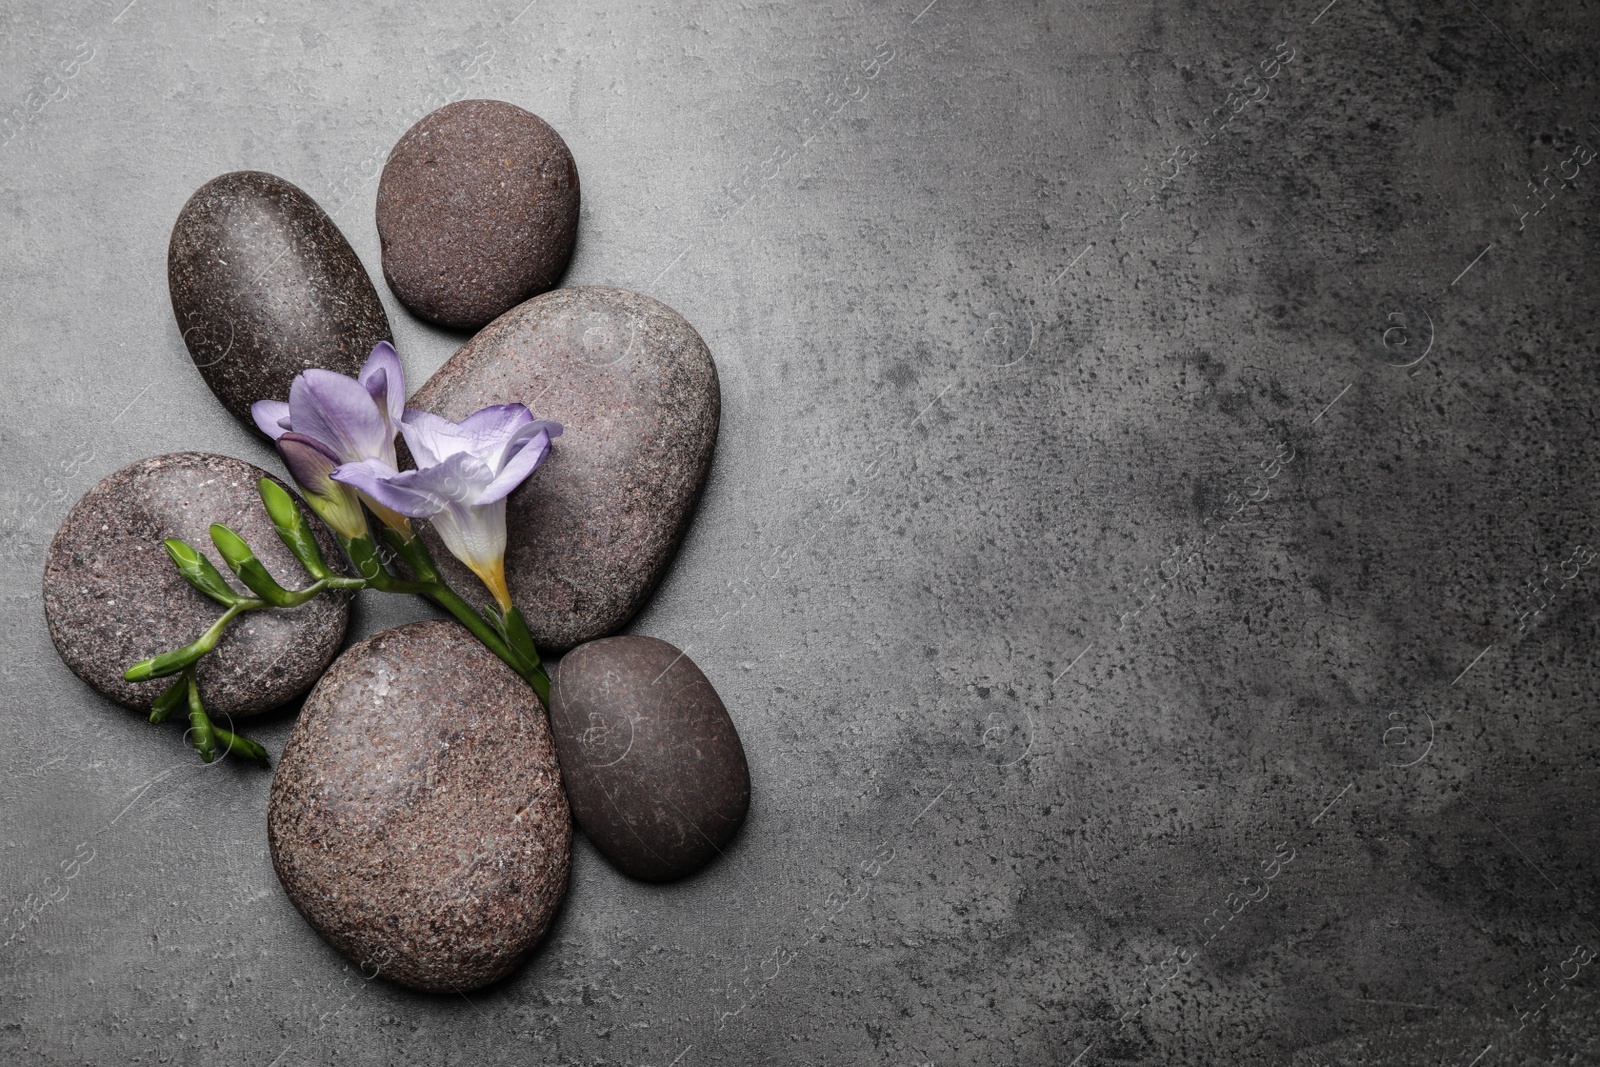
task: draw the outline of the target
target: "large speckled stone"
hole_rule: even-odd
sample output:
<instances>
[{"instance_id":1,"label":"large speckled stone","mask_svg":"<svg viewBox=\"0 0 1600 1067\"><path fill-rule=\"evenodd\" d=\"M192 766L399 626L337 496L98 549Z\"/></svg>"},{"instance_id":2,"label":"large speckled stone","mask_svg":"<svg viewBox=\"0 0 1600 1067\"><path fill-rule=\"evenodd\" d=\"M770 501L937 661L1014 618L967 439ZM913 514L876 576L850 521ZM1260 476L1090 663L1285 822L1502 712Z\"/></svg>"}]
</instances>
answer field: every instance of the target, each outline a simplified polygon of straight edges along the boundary
<instances>
[{"instance_id":1,"label":"large speckled stone","mask_svg":"<svg viewBox=\"0 0 1600 1067\"><path fill-rule=\"evenodd\" d=\"M231 412L254 431L249 407L259 399L287 400L293 376L313 366L354 375L377 341L392 339L387 317L364 267L334 222L309 195L282 178L264 172L242 171L221 175L202 186L183 207L173 228L168 251L169 290L177 324L193 360L210 388Z\"/></svg>"},{"instance_id":2,"label":"large speckled stone","mask_svg":"<svg viewBox=\"0 0 1600 1067\"><path fill-rule=\"evenodd\" d=\"M721 411L716 367L702 339L679 314L650 297L614 288L577 286L531 299L495 321L453 356L414 396L409 404L457 421L486 404L522 402L539 417L559 420L565 428L542 467L509 498L507 570L511 589L542 648L559 651L616 631L640 609L660 579L686 531L710 465ZM471 573L447 560L452 586L484 600ZM430 532L437 559L448 556Z\"/></svg>"},{"instance_id":3,"label":"large speckled stone","mask_svg":"<svg viewBox=\"0 0 1600 1067\"><path fill-rule=\"evenodd\" d=\"M270 793L268 834L273 863L288 896L308 922L344 956L409 987L436 992L468 991L499 979L519 964L543 938L567 888L571 840L570 815L544 712L531 688L456 622L428 621L385 631L352 647L330 669L307 700L282 753Z\"/></svg>"},{"instance_id":4,"label":"large speckled stone","mask_svg":"<svg viewBox=\"0 0 1600 1067\"><path fill-rule=\"evenodd\" d=\"M578 169L562 137L538 116L512 104L495 100L463 100L446 105L421 119L397 142L384 168L377 193L376 216L385 277L397 297L416 315L450 327L475 330L525 299L554 285L570 259L576 236L580 202Z\"/></svg>"},{"instance_id":5,"label":"large speckled stone","mask_svg":"<svg viewBox=\"0 0 1600 1067\"><path fill-rule=\"evenodd\" d=\"M562 658L552 686L551 722L574 817L592 842L617 868L636 878L660 882L690 875L722 852L744 820L750 800L750 779L742 743L723 703L701 670L682 652L667 642L644 636L620 636L582 645Z\"/></svg>"},{"instance_id":6,"label":"large speckled stone","mask_svg":"<svg viewBox=\"0 0 1600 1067\"><path fill-rule=\"evenodd\" d=\"M168 678L133 684L123 680L122 671L140 660L190 643L224 611L181 577L162 546L164 538L178 538L206 554L238 592L247 592L228 571L208 536L211 523L223 523L240 534L283 585L297 589L311 579L280 540L260 501L256 483L268 473L241 460L206 453L182 452L145 459L107 477L82 497L69 514L47 550L43 582L44 604L50 634L62 659L79 677L110 699L143 711L172 682ZM337 654L346 629L350 593L327 593L297 608L251 612L237 619L198 669L197 676L205 706L214 715L246 716L283 704L307 690ZM311 518L326 560L343 559L337 544L316 519Z\"/></svg>"}]
</instances>

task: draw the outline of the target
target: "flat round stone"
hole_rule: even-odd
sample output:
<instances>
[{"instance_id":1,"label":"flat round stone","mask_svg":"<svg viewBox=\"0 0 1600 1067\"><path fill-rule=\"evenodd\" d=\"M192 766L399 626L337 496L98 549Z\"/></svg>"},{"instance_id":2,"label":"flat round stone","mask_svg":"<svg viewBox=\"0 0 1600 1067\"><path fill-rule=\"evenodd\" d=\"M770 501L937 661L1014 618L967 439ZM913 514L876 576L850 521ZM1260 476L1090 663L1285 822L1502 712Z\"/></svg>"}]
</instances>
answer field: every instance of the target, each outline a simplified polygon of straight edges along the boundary
<instances>
[{"instance_id":1,"label":"flat round stone","mask_svg":"<svg viewBox=\"0 0 1600 1067\"><path fill-rule=\"evenodd\" d=\"M644 636L620 636L584 644L562 658L552 686L551 723L574 818L595 846L620 870L635 878L658 882L690 875L722 852L744 821L751 795L746 757L737 730L711 683L685 654L667 642Z\"/></svg>"},{"instance_id":2,"label":"flat round stone","mask_svg":"<svg viewBox=\"0 0 1600 1067\"><path fill-rule=\"evenodd\" d=\"M720 419L720 393L716 368L704 341L680 315L652 298L622 289L574 286L536 297L496 320L447 361L408 404L457 421L488 404L518 402L565 427L542 466L508 498L507 572L510 588L542 650L558 651L617 631L644 605L682 541L709 469ZM425 533L453 588L482 604L488 600L476 578L449 556L431 530Z\"/></svg>"},{"instance_id":3,"label":"flat round stone","mask_svg":"<svg viewBox=\"0 0 1600 1067\"><path fill-rule=\"evenodd\" d=\"M568 263L575 243L581 201L576 163L562 137L538 116L505 101L462 99L426 115L401 137L387 160L378 186L376 214L385 278L400 301L418 316L455 329L477 329L527 298L554 286Z\"/></svg>"},{"instance_id":4,"label":"flat round stone","mask_svg":"<svg viewBox=\"0 0 1600 1067\"><path fill-rule=\"evenodd\" d=\"M147 712L154 698L173 683L171 678L135 683L124 681L121 674L134 663L192 642L220 616L225 609L184 581L161 544L165 538L179 538L206 555L239 593L248 592L231 574L210 541L209 526L221 522L242 536L270 572L287 588L301 588L312 580L279 538L260 500L256 483L268 473L238 459L199 452L181 452L145 459L107 477L78 500L54 538L44 561L43 598L49 632L62 659L77 675L107 698ZM350 593L332 591L296 608L255 611L239 617L197 668L198 685L208 713L239 718L282 705L306 691L338 653L347 625ZM331 563L344 557L328 530L311 517L325 559Z\"/></svg>"},{"instance_id":5,"label":"flat round stone","mask_svg":"<svg viewBox=\"0 0 1600 1067\"><path fill-rule=\"evenodd\" d=\"M466 992L501 978L517 966L542 940L567 889L572 825L544 711L528 685L454 621L427 621L385 631L351 647L328 671L307 700L286 744L274 776L268 810L268 839L274 866L286 893L305 919L338 951L361 966L412 988L443 993Z\"/></svg>"},{"instance_id":6,"label":"flat round stone","mask_svg":"<svg viewBox=\"0 0 1600 1067\"><path fill-rule=\"evenodd\" d=\"M177 323L188 351L205 381L230 412L255 431L249 408L259 399L286 400L294 376L316 366L354 376L377 341L393 339L387 317L364 267L333 221L310 196L286 180L265 172L243 171L221 175L202 186L183 207L173 228L168 251L169 290Z\"/></svg>"}]
</instances>

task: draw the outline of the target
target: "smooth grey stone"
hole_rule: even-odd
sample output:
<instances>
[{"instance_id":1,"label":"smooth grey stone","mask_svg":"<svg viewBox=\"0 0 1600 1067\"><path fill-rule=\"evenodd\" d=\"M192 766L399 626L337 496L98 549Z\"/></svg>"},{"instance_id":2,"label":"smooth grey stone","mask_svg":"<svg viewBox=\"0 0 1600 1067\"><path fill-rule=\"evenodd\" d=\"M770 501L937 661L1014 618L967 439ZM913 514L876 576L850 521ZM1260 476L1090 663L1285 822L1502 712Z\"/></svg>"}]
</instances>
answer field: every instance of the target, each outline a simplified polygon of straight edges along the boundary
<instances>
[{"instance_id":1,"label":"smooth grey stone","mask_svg":"<svg viewBox=\"0 0 1600 1067\"><path fill-rule=\"evenodd\" d=\"M456 329L477 329L532 295L554 286L572 256L581 203L577 168L567 144L547 122L518 106L499 100L462 100L447 105L423 117L402 136L386 162L377 192L376 217L386 281L403 304L420 317Z\"/></svg>"},{"instance_id":2,"label":"smooth grey stone","mask_svg":"<svg viewBox=\"0 0 1600 1067\"><path fill-rule=\"evenodd\" d=\"M230 412L255 431L249 407L260 399L287 400L292 378L306 369L318 367L354 376L377 342L393 339L387 317L364 267L334 222L309 195L282 178L264 172L242 171L221 175L202 186L183 207L173 228L168 249L168 281L174 313L191 357L208 385Z\"/></svg>"},{"instance_id":3,"label":"smooth grey stone","mask_svg":"<svg viewBox=\"0 0 1600 1067\"><path fill-rule=\"evenodd\" d=\"M572 823L545 715L532 689L458 624L435 619L384 631L350 648L330 669L307 700L287 742L272 784L267 817L269 846L277 876L300 914L338 951L361 966L412 988L443 993L466 992L494 981L512 971L542 940L567 889Z\"/></svg>"},{"instance_id":4,"label":"smooth grey stone","mask_svg":"<svg viewBox=\"0 0 1600 1067\"><path fill-rule=\"evenodd\" d=\"M687 528L710 466L721 411L717 371L703 340L679 314L650 297L611 287L566 288L534 298L496 320L447 361L409 403L457 422L487 404L518 402L565 427L544 464L508 500L507 574L510 588L542 650L559 651L617 631L641 608L661 578ZM428 541L454 587L480 604L488 600L474 576L451 558L431 531Z\"/></svg>"},{"instance_id":5,"label":"smooth grey stone","mask_svg":"<svg viewBox=\"0 0 1600 1067\"><path fill-rule=\"evenodd\" d=\"M738 732L712 685L687 655L667 642L650 637L629 635L598 640L573 649L561 661L552 685L551 723L574 818L595 846L626 875L650 881L672 880L691 874L722 853L743 822L750 801L750 777Z\"/></svg>"},{"instance_id":6,"label":"smooth grey stone","mask_svg":"<svg viewBox=\"0 0 1600 1067\"><path fill-rule=\"evenodd\" d=\"M188 584L169 558L161 541L176 537L206 555L239 593L248 592L231 574L210 541L209 526L218 522L238 532L282 585L298 589L312 580L278 536L259 498L257 483L267 472L234 458L198 452L181 452L145 459L109 476L86 493L72 509L47 550L43 582L44 606L50 634L63 661L82 679L109 699L146 712L172 678L130 684L121 675L132 664L194 641L225 611L221 606ZM200 661L196 676L208 713L242 718L283 704L307 691L337 654L347 627L350 593L335 590L296 608L253 611L236 619L213 651ZM315 517L310 517L325 559L331 563L344 558L334 539Z\"/></svg>"}]
</instances>

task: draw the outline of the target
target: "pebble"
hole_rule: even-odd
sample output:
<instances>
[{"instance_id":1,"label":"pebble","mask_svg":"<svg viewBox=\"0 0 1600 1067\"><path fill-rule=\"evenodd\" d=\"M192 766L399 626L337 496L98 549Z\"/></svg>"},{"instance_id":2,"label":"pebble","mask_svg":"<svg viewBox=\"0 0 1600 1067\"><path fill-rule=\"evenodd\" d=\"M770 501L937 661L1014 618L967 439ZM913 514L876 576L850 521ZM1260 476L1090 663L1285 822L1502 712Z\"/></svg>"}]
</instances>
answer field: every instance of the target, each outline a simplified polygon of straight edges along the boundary
<instances>
[{"instance_id":1,"label":"pebble","mask_svg":"<svg viewBox=\"0 0 1600 1067\"><path fill-rule=\"evenodd\" d=\"M84 681L111 700L145 712L172 679L125 682L121 674L136 662L187 644L202 634L225 609L183 580L161 543L177 537L205 554L238 592L248 592L231 574L210 541L209 525L222 522L241 535L281 585L299 589L312 580L278 537L260 501L256 483L268 472L234 458L198 452L181 452L145 459L107 477L78 500L55 536L46 555L42 596L50 634L63 661ZM241 718L282 705L306 691L338 653L348 621L350 593L332 591L296 608L255 611L239 617L197 669L202 700L211 715ZM342 560L341 550L319 521L312 519L326 561Z\"/></svg>"},{"instance_id":2,"label":"pebble","mask_svg":"<svg viewBox=\"0 0 1600 1067\"><path fill-rule=\"evenodd\" d=\"M579 177L573 156L561 136L539 117L513 104L495 100L462 100L423 116L396 144L384 168L378 189L376 215L386 280L403 305L422 318L456 329L477 329L529 297L553 287L564 270L574 249L580 205Z\"/></svg>"},{"instance_id":3,"label":"pebble","mask_svg":"<svg viewBox=\"0 0 1600 1067\"><path fill-rule=\"evenodd\" d=\"M551 723L574 818L592 843L620 870L635 878L656 882L682 878L700 869L725 849L745 819L751 794L748 766L739 735L720 698L699 668L675 646L651 637L630 635L603 639L580 646L562 658L552 686Z\"/></svg>"},{"instance_id":4,"label":"pebble","mask_svg":"<svg viewBox=\"0 0 1600 1067\"><path fill-rule=\"evenodd\" d=\"M268 810L268 838L273 864L286 893L304 918L338 951L364 969L414 989L451 994L468 992L504 977L529 955L545 935L567 890L572 824L545 715L533 690L457 623L435 619L387 630L355 645L337 660L311 694L284 747L272 785Z\"/></svg>"},{"instance_id":5,"label":"pebble","mask_svg":"<svg viewBox=\"0 0 1600 1067\"><path fill-rule=\"evenodd\" d=\"M684 537L710 467L721 412L718 376L709 351L697 332L676 312L650 297L615 288L574 286L536 297L501 317L450 358L409 403L457 422L485 405L518 402L565 427L544 464L508 500L507 580L541 650L557 652L617 631L646 603ZM451 559L431 531L428 542L454 588L481 604L488 600L471 573Z\"/></svg>"},{"instance_id":6,"label":"pebble","mask_svg":"<svg viewBox=\"0 0 1600 1067\"><path fill-rule=\"evenodd\" d=\"M259 399L287 400L292 378L308 368L318 367L354 376L377 341L393 339L387 317L366 270L337 226L309 195L282 178L264 172L244 171L223 174L202 186L183 207L173 228L168 251L168 280L173 309L187 349L205 381L230 412L257 433L249 407Z\"/></svg>"}]
</instances>

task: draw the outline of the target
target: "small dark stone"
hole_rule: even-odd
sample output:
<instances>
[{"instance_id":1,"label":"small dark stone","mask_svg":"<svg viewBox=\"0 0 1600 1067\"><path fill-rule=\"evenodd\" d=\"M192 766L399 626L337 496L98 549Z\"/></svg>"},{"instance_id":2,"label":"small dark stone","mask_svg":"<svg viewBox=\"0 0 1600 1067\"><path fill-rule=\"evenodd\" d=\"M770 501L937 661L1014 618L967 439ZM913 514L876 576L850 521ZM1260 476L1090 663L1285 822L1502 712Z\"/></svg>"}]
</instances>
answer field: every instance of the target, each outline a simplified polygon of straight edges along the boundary
<instances>
[{"instance_id":1,"label":"small dark stone","mask_svg":"<svg viewBox=\"0 0 1600 1067\"><path fill-rule=\"evenodd\" d=\"M50 634L63 661L83 680L111 700L145 711L173 679L137 683L124 682L121 674L134 663L194 641L225 609L186 583L170 560L161 541L177 537L205 554L240 593L246 588L233 579L209 538L209 525L220 522L241 535L272 574L287 588L300 588L312 580L279 538L260 500L256 483L268 473L237 458L185 451L142 460L104 479L75 504L48 549L44 573L44 605ZM296 608L255 611L238 618L211 653L201 660L196 674L205 706L212 715L248 716L283 704L307 690L337 654L347 625L350 594L332 591ZM342 560L340 549L321 523L311 518L326 561Z\"/></svg>"},{"instance_id":2,"label":"small dark stone","mask_svg":"<svg viewBox=\"0 0 1600 1067\"><path fill-rule=\"evenodd\" d=\"M387 317L364 267L336 225L308 194L283 179L264 172L244 171L221 175L202 186L184 206L172 231L168 256L169 289L176 319L189 353L210 388L235 416L255 430L249 407L259 399L287 400L290 385L296 374L315 366L354 376L376 342L392 339Z\"/></svg>"},{"instance_id":3,"label":"small dark stone","mask_svg":"<svg viewBox=\"0 0 1600 1067\"><path fill-rule=\"evenodd\" d=\"M644 636L622 636L595 641L571 651L561 661L552 686L551 723L574 818L595 846L624 873L636 878L659 882L684 877L705 865L730 842L745 818L750 798L749 772L741 740L720 698L702 672L685 654L667 642Z\"/></svg>"},{"instance_id":4,"label":"small dark stone","mask_svg":"<svg viewBox=\"0 0 1600 1067\"><path fill-rule=\"evenodd\" d=\"M509 498L507 572L510 588L542 649L559 651L616 631L644 605L683 538L710 465L721 409L716 368L702 339L681 316L656 300L620 289L575 286L536 297L501 317L455 354L414 396L409 404L457 421L487 404L519 402L565 426L543 466ZM427 536L455 588L484 601L475 578L450 558L431 531Z\"/></svg>"},{"instance_id":5,"label":"small dark stone","mask_svg":"<svg viewBox=\"0 0 1600 1067\"><path fill-rule=\"evenodd\" d=\"M567 889L572 823L544 712L531 688L455 622L427 621L384 631L352 647L334 664L307 700L283 751L272 785L268 811L268 838L275 871L297 910L329 943L354 962L409 987L435 992L465 992L497 980L515 968L542 940Z\"/></svg>"},{"instance_id":6,"label":"small dark stone","mask_svg":"<svg viewBox=\"0 0 1600 1067\"><path fill-rule=\"evenodd\" d=\"M562 137L539 117L514 105L498 100L463 100L446 105L419 120L397 143L384 167L377 194L376 221L382 248L384 274L393 292L415 315L452 328L477 329L525 299L554 285L569 261L575 242L580 202L576 163Z\"/></svg>"}]
</instances>

